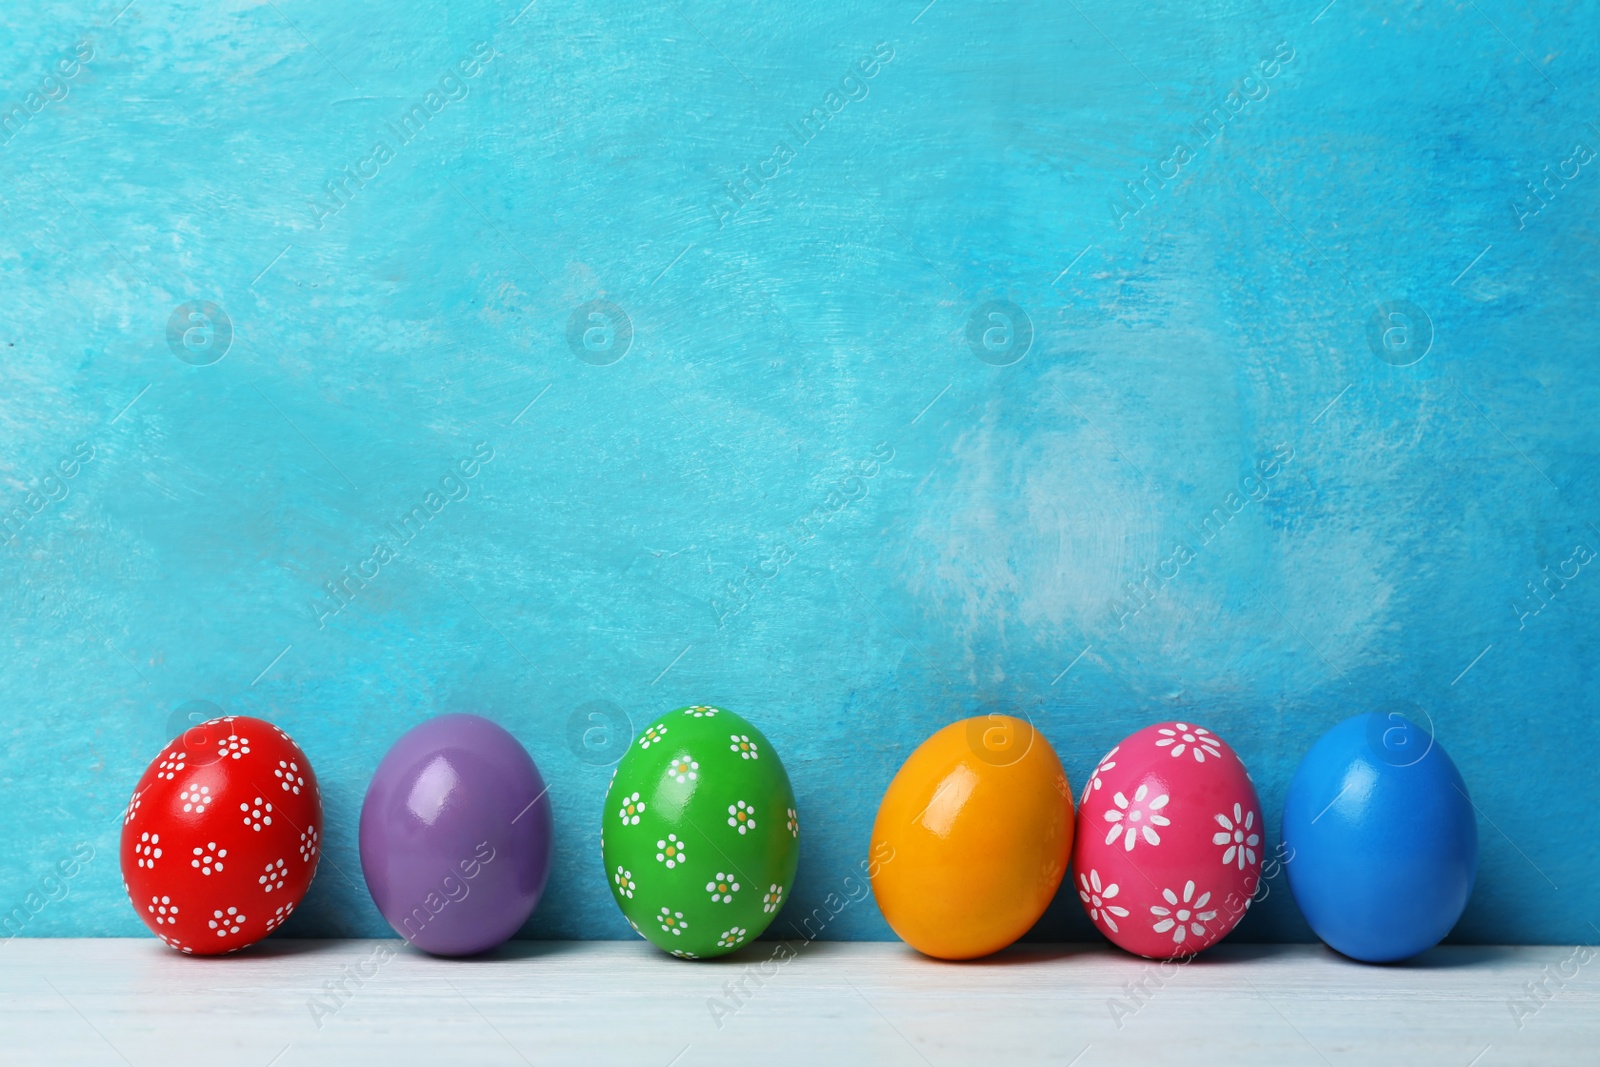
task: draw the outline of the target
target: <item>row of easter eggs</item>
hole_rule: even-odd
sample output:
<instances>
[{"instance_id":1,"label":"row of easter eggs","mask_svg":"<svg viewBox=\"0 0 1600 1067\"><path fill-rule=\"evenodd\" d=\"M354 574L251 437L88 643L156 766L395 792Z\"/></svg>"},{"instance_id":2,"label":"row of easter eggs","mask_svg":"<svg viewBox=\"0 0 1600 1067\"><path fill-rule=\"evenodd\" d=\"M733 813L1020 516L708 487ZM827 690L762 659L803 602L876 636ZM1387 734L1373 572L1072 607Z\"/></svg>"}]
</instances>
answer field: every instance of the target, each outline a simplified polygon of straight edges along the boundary
<instances>
[{"instance_id":1,"label":"row of easter eggs","mask_svg":"<svg viewBox=\"0 0 1600 1067\"><path fill-rule=\"evenodd\" d=\"M1221 940L1241 919L1262 885L1265 830L1256 791L1240 759L1217 734L1185 721L1155 724L1130 735L1099 760L1075 802L1060 760L1046 739L1025 720L991 714L952 723L918 746L894 777L878 810L867 869L879 907L896 934L926 955L950 959L982 957L1014 942L1039 919L1067 875L1090 920L1109 940L1151 959L1190 956ZM786 904L798 866L800 822L790 781L770 742L753 724L727 709L697 704L664 714L631 743L608 787L601 834L602 857L613 897L634 930L665 951L689 959L726 955L763 933ZM1317 935L1346 955L1375 962L1405 958L1437 943L1458 920L1473 886L1477 846L1473 809L1458 771L1430 735L1403 718L1362 715L1336 726L1305 756L1287 794L1280 854L1296 901ZM140 780L125 813L120 860L129 897L148 927L175 950L206 955L235 951L273 932L304 898L318 864L323 829L319 785L302 750L274 724L231 715L196 726L165 747ZM476 715L445 715L409 730L387 753L367 790L359 826L360 860L373 902L398 933L425 952L454 956L484 952L514 935L537 906L548 878L554 829L546 785L526 750L504 729Z\"/></svg>"}]
</instances>

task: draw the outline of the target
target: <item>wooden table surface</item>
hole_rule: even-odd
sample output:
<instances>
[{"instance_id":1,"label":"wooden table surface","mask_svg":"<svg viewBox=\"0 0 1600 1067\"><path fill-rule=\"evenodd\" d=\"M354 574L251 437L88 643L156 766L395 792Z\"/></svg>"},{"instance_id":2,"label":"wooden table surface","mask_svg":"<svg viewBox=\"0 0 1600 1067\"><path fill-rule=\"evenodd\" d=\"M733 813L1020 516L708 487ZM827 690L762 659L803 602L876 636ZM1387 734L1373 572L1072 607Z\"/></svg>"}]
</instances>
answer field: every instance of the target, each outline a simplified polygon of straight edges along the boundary
<instances>
[{"instance_id":1,"label":"wooden table surface","mask_svg":"<svg viewBox=\"0 0 1600 1067\"><path fill-rule=\"evenodd\" d=\"M638 942L517 942L475 961L429 959L394 941L270 941L231 958L178 957L151 939L17 939L0 946L0 1061L9 1064L103 1064L283 1067L305 1064L625 1064L640 1067L761 1064L1201 1064L1397 1063L1487 1067L1510 1063L1570 1064L1600 1062L1600 968L1568 946L1440 948L1405 966L1358 966L1318 946L1220 946L1189 965L1157 965L1099 946L1030 946L977 963L943 964L885 943L760 943L724 962L675 961Z\"/></svg>"}]
</instances>

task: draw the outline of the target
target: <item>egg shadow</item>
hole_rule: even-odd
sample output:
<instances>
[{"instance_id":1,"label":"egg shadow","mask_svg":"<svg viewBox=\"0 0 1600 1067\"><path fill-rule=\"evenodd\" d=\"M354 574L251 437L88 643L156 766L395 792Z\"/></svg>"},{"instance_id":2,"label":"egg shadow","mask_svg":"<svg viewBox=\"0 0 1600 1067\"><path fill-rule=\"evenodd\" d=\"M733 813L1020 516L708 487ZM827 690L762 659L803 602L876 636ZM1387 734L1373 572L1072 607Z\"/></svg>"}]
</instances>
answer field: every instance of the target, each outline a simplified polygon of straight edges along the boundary
<instances>
[{"instance_id":1,"label":"egg shadow","mask_svg":"<svg viewBox=\"0 0 1600 1067\"><path fill-rule=\"evenodd\" d=\"M402 940L399 952L419 960L466 964L521 961L580 951L582 942L526 940L512 939L479 953L464 955L434 954Z\"/></svg>"},{"instance_id":2,"label":"egg shadow","mask_svg":"<svg viewBox=\"0 0 1600 1067\"><path fill-rule=\"evenodd\" d=\"M290 958L307 955L335 953L348 950L351 942L345 939L282 938L278 939L269 937L237 951L218 956L207 956L193 955L188 958L199 960L229 960L236 959L269 960ZM374 945L383 939L372 939Z\"/></svg>"},{"instance_id":3,"label":"egg shadow","mask_svg":"<svg viewBox=\"0 0 1600 1067\"><path fill-rule=\"evenodd\" d=\"M1240 964L1253 964L1290 955L1303 946L1296 944L1272 943L1261 942L1257 943L1231 943L1215 945L1188 959L1183 965L1201 967Z\"/></svg>"},{"instance_id":4,"label":"egg shadow","mask_svg":"<svg viewBox=\"0 0 1600 1067\"><path fill-rule=\"evenodd\" d=\"M505 961L525 960L572 953L582 950L583 942L513 939L483 953L468 957L459 957L466 960Z\"/></svg>"},{"instance_id":5,"label":"egg shadow","mask_svg":"<svg viewBox=\"0 0 1600 1067\"><path fill-rule=\"evenodd\" d=\"M1522 946L1471 945L1441 945L1429 949L1415 956L1391 962L1373 962L1358 960L1344 955L1330 948L1326 950L1330 957L1358 966L1400 970L1442 970L1486 966L1507 961L1515 956L1515 949Z\"/></svg>"},{"instance_id":6,"label":"egg shadow","mask_svg":"<svg viewBox=\"0 0 1600 1067\"><path fill-rule=\"evenodd\" d=\"M917 960L932 966L970 969L1024 967L1051 964L1067 959L1092 955L1109 955L1104 944L1080 943L1017 942L992 954L966 959L947 959L928 955L903 942L879 942L879 944L899 945L903 950L901 954L906 959Z\"/></svg>"}]
</instances>

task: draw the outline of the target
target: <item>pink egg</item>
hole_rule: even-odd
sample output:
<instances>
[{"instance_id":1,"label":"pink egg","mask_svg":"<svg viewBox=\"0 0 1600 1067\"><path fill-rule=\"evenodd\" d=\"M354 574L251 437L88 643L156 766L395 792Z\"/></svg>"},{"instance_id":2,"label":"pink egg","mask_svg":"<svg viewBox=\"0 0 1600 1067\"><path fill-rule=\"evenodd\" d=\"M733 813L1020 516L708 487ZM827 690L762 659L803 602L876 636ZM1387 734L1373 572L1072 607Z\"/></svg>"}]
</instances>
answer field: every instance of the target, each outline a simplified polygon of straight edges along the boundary
<instances>
[{"instance_id":1,"label":"pink egg","mask_svg":"<svg viewBox=\"0 0 1600 1067\"><path fill-rule=\"evenodd\" d=\"M1166 721L1137 731L1108 752L1088 779L1078 811L1072 862L1073 882L1087 914L1104 935L1121 948L1145 957L1162 959L1193 955L1225 937L1243 916L1258 885L1263 857L1263 826L1257 794L1238 755L1216 735L1192 723Z\"/></svg>"}]
</instances>

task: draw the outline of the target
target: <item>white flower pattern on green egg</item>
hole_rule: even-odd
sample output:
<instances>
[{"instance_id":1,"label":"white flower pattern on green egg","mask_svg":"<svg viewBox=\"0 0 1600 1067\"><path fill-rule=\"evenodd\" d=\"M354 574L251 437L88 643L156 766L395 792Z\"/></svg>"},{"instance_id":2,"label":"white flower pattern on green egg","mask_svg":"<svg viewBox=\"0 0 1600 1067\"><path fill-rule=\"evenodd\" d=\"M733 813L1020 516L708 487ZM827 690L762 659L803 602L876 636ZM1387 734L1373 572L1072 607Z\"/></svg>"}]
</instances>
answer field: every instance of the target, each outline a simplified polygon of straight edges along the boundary
<instances>
[{"instance_id":1,"label":"white flower pattern on green egg","mask_svg":"<svg viewBox=\"0 0 1600 1067\"><path fill-rule=\"evenodd\" d=\"M766 735L736 712L703 704L677 708L657 718L622 754L607 785L600 840L605 876L612 881L612 897L632 928L661 950L684 960L715 958L744 948L768 928L784 905L798 862L800 816L782 758Z\"/></svg>"},{"instance_id":2,"label":"white flower pattern on green egg","mask_svg":"<svg viewBox=\"0 0 1600 1067\"><path fill-rule=\"evenodd\" d=\"M735 894L740 888L739 883L729 874L719 871L713 880L707 883L706 890L711 895L712 902L732 903Z\"/></svg>"},{"instance_id":3,"label":"white flower pattern on green egg","mask_svg":"<svg viewBox=\"0 0 1600 1067\"><path fill-rule=\"evenodd\" d=\"M623 799L623 803L619 813L623 825L638 825L647 806L640 798L640 793L636 792Z\"/></svg>"},{"instance_id":4,"label":"white flower pattern on green egg","mask_svg":"<svg viewBox=\"0 0 1600 1067\"><path fill-rule=\"evenodd\" d=\"M671 869L687 862L684 845L675 834L668 834L666 840L657 840L657 848L656 859L664 863L667 868Z\"/></svg>"}]
</instances>

